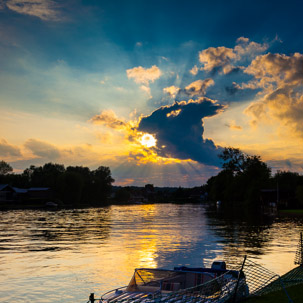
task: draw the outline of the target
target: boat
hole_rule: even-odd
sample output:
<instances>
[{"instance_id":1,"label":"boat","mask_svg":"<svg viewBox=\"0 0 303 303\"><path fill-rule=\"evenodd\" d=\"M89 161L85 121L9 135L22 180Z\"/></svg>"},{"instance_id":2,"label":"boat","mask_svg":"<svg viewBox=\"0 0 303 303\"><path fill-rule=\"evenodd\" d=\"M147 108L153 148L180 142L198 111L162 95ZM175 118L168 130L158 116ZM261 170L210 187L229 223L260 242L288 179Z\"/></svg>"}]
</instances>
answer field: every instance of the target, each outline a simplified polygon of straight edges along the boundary
<instances>
[{"instance_id":1,"label":"boat","mask_svg":"<svg viewBox=\"0 0 303 303\"><path fill-rule=\"evenodd\" d=\"M50 201L48 202L46 202L45 205L46 207L53 208L57 208L58 206L58 204L54 202Z\"/></svg>"},{"instance_id":2,"label":"boat","mask_svg":"<svg viewBox=\"0 0 303 303\"><path fill-rule=\"evenodd\" d=\"M237 293L240 297L248 296L248 289L243 271L229 270L226 269L226 263L223 261L213 261L211 268L193 268L184 266L176 267L172 270L166 269L138 268L135 271L128 285L107 292L100 297L99 302L104 303L125 302L143 303L166 302L221 302L219 303L227 302ZM90 295L89 302L95 302L94 294Z\"/></svg>"}]
</instances>

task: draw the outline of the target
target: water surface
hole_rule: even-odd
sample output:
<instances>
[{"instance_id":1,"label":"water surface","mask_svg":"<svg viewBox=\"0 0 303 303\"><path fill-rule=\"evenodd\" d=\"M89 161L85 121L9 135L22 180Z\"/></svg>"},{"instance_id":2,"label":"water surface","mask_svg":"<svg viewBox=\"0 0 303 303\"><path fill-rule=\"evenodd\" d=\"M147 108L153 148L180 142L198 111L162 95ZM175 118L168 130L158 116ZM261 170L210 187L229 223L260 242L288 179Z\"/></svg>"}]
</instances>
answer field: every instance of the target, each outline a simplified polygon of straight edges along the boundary
<instances>
[{"instance_id":1,"label":"water surface","mask_svg":"<svg viewBox=\"0 0 303 303\"><path fill-rule=\"evenodd\" d=\"M251 259L279 274L283 274L294 267L293 261L299 237L299 232L303 230L303 219L280 219L258 222L249 222L239 219L224 219L212 214L206 214L205 208L201 205L154 204L150 205L116 206L78 210L43 211L27 210L0 212L0 302L87 302L89 293L94 291L97 296L108 290L127 284L135 267L172 268L178 265L198 266L209 265L215 258L231 260L235 257L241 258L246 254Z\"/></svg>"}]
</instances>

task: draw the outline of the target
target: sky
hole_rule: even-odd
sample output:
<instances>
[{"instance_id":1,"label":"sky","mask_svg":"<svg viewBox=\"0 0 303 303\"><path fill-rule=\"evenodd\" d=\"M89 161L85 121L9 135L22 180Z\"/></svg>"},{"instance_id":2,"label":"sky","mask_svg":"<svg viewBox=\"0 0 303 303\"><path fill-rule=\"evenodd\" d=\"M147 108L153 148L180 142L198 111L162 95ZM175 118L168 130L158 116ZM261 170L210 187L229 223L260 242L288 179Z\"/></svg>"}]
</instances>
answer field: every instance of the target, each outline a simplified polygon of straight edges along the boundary
<instances>
[{"instance_id":1,"label":"sky","mask_svg":"<svg viewBox=\"0 0 303 303\"><path fill-rule=\"evenodd\" d=\"M194 187L204 184L208 178L219 173L222 164L218 156L224 147L235 147L251 155L259 155L273 171L286 170L303 173L303 40L302 14L303 3L299 1L184 1L92 0L88 1L72 0L61 1L49 0L0 0L0 159L9 163L17 174L32 165L39 166L49 162L77 166L87 166L92 169L102 166L109 166L116 185L142 185Z\"/></svg>"}]
</instances>

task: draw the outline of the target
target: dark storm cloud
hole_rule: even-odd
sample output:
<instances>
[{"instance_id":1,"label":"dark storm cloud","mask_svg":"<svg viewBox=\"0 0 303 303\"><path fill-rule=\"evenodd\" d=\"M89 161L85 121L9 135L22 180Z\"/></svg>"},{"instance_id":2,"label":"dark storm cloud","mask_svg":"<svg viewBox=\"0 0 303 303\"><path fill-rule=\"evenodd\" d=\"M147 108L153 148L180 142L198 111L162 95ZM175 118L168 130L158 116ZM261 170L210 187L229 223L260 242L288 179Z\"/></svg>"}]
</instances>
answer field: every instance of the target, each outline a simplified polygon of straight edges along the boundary
<instances>
[{"instance_id":1,"label":"dark storm cloud","mask_svg":"<svg viewBox=\"0 0 303 303\"><path fill-rule=\"evenodd\" d=\"M163 157L171 157L181 159L190 159L208 165L219 166L218 154L222 148L216 146L212 140L203 138L204 128L202 118L214 116L223 110L224 106L220 105L205 97L195 101L191 100L187 102L183 101L177 102L170 106L161 107L155 111L149 116L142 118L139 124L138 130L152 134L156 136L158 146L157 153Z\"/></svg>"}]
</instances>

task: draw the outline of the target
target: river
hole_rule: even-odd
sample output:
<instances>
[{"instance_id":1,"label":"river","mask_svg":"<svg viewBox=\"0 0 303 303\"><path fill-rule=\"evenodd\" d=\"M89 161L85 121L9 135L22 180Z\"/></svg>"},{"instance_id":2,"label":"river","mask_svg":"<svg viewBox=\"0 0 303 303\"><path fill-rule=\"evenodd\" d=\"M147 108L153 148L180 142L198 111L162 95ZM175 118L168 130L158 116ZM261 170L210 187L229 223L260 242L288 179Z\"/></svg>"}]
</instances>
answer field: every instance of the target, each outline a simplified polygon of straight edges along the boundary
<instances>
[{"instance_id":1,"label":"river","mask_svg":"<svg viewBox=\"0 0 303 303\"><path fill-rule=\"evenodd\" d=\"M303 218L280 218L258 222L221 218L213 213L208 214L203 205L151 204L147 205L113 206L102 208L50 211L24 210L6 211L0 212L0 302L37 302L41 303L60 302L87 302L90 293L95 292L98 297L104 292L113 288L126 285L136 267L171 268L178 265L199 266L209 266L214 259L230 260L234 257L242 258L246 254L252 260L279 274L283 274L294 267L294 259L300 232L303 231Z\"/></svg>"}]
</instances>

